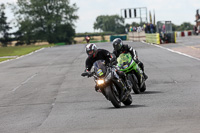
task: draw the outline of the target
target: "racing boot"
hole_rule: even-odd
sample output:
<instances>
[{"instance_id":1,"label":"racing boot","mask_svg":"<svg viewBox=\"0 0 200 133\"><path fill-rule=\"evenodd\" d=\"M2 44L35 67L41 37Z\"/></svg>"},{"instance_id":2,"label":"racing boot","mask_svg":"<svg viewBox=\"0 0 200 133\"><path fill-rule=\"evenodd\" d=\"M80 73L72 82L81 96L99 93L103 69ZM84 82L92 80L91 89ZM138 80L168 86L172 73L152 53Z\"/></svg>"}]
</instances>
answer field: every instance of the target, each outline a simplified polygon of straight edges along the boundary
<instances>
[{"instance_id":1,"label":"racing boot","mask_svg":"<svg viewBox=\"0 0 200 133\"><path fill-rule=\"evenodd\" d=\"M137 60L136 63L138 63L138 66L142 69L144 78L146 81L148 78L149 77L145 74L144 69L144 65L141 61Z\"/></svg>"},{"instance_id":2,"label":"racing boot","mask_svg":"<svg viewBox=\"0 0 200 133\"><path fill-rule=\"evenodd\" d=\"M144 79L143 75L143 71L139 68L137 68L136 72L136 76L138 80L138 81L140 85L143 81L143 77Z\"/></svg>"}]
</instances>

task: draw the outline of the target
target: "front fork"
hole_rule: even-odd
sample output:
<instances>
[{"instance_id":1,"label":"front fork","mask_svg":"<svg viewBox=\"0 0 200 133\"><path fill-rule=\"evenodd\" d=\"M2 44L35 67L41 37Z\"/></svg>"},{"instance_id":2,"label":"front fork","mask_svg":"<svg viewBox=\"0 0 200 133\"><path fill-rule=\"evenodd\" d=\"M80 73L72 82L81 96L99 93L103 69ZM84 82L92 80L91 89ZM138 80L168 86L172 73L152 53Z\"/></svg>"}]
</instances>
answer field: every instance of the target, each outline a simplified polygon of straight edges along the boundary
<instances>
[{"instance_id":1,"label":"front fork","mask_svg":"<svg viewBox=\"0 0 200 133\"><path fill-rule=\"evenodd\" d=\"M104 90L106 87L106 86L110 85L111 88L112 86L111 87L112 81L116 86L116 88L120 95L120 100L122 98L124 93L127 89L126 85L124 83L119 77L115 71L112 71L112 76L109 82L107 83L105 83L107 84L101 87L99 87L99 88L105 97L107 98L107 97Z\"/></svg>"},{"instance_id":2,"label":"front fork","mask_svg":"<svg viewBox=\"0 0 200 133\"><path fill-rule=\"evenodd\" d=\"M112 79L112 82L118 87L116 87L120 95L120 100L122 100L125 92L127 89L127 88L123 81L119 78L120 79ZM121 89L118 89L119 88Z\"/></svg>"}]
</instances>

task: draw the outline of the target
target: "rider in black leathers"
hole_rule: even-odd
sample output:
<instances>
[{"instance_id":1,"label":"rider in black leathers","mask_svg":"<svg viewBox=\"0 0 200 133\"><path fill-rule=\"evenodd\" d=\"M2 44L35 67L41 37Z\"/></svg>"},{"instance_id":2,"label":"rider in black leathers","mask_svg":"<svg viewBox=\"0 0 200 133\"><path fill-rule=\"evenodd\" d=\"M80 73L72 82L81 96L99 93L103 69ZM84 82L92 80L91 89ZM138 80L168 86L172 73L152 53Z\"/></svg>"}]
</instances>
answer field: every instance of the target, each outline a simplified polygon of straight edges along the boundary
<instances>
[{"instance_id":1,"label":"rider in black leathers","mask_svg":"<svg viewBox=\"0 0 200 133\"><path fill-rule=\"evenodd\" d=\"M114 39L112 43L113 45L114 51L113 49L113 53L116 57L120 57L118 56L122 53L130 53L132 56L134 61L138 64L141 69L142 69L145 80L149 77L144 73L144 66L142 62L140 60L139 62L137 51L130 46L123 44L122 40L119 38L115 38L117 39Z\"/></svg>"},{"instance_id":2,"label":"rider in black leathers","mask_svg":"<svg viewBox=\"0 0 200 133\"><path fill-rule=\"evenodd\" d=\"M87 45L86 46L86 52L88 55L87 59L86 60L86 67L85 72L88 72L88 75L91 75L91 72L90 71L92 67L94 62L98 60L105 60L105 65L107 65L107 66L111 63L111 59L113 58L109 51L108 51L104 49L97 49L96 45L92 43L91 43ZM123 91L125 92L125 95L128 95L130 92L129 88L128 90L127 87L121 82L123 81L120 81L123 87ZM125 80L125 75L124 73L120 71L116 68L116 71L120 78L121 78ZM95 90L98 91L97 85L96 87L95 85Z\"/></svg>"}]
</instances>

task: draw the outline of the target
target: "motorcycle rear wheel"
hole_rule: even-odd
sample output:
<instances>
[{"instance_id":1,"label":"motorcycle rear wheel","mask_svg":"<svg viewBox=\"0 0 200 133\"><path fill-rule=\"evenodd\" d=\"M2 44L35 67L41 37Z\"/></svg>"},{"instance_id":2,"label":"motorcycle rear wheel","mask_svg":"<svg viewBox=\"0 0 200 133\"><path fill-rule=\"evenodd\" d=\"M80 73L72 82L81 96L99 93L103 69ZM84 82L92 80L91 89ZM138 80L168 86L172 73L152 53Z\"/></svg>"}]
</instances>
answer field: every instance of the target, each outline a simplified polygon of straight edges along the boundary
<instances>
[{"instance_id":1,"label":"motorcycle rear wheel","mask_svg":"<svg viewBox=\"0 0 200 133\"><path fill-rule=\"evenodd\" d=\"M124 106L125 104L126 106L131 105L132 101L132 96L129 94L128 98L123 102Z\"/></svg>"}]
</instances>

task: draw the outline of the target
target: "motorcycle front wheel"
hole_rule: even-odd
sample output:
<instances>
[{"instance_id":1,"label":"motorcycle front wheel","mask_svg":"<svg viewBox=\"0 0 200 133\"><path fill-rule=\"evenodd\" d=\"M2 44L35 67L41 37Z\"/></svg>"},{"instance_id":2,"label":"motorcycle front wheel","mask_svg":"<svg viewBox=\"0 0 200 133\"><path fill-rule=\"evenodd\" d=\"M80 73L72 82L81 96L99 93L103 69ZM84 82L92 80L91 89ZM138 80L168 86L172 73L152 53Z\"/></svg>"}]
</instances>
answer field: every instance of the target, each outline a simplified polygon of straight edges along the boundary
<instances>
[{"instance_id":1,"label":"motorcycle front wheel","mask_svg":"<svg viewBox=\"0 0 200 133\"><path fill-rule=\"evenodd\" d=\"M139 94L140 92L139 86L138 85L136 81L134 80L137 79L136 76L134 74L131 76L129 73L127 77L131 82L132 84L132 90L133 90L135 94ZM132 76L135 76L134 79Z\"/></svg>"},{"instance_id":2,"label":"motorcycle front wheel","mask_svg":"<svg viewBox=\"0 0 200 133\"><path fill-rule=\"evenodd\" d=\"M115 108L120 108L121 106L121 102L119 96L119 94L115 85L114 86L113 82L111 86L107 86L105 89L105 92L107 96L108 100L112 101L111 102Z\"/></svg>"},{"instance_id":3,"label":"motorcycle front wheel","mask_svg":"<svg viewBox=\"0 0 200 133\"><path fill-rule=\"evenodd\" d=\"M143 85L141 89L140 87L140 91L143 92L146 90L146 86L145 81Z\"/></svg>"}]
</instances>

